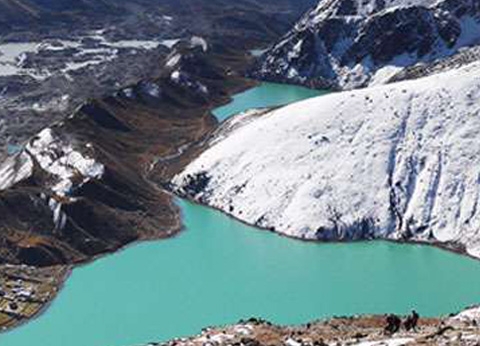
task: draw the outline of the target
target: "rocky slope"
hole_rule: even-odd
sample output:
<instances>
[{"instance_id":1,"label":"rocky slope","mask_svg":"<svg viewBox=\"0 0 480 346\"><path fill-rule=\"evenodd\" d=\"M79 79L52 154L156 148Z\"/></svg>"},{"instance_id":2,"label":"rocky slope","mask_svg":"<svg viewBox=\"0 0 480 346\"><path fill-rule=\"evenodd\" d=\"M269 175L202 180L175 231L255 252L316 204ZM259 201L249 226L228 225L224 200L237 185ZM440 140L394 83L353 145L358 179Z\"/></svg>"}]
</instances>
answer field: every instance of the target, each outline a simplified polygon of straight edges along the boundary
<instances>
[{"instance_id":1,"label":"rocky slope","mask_svg":"<svg viewBox=\"0 0 480 346\"><path fill-rule=\"evenodd\" d=\"M438 318L420 319L417 328L413 330L407 330L403 327L397 332L392 334L385 331L387 316L339 317L324 321L313 322L299 327L278 326L271 323L253 318L235 325L215 328L206 328L200 335L188 338L176 339L166 343L150 343L149 346L159 345L168 346L220 346L224 345L265 346L271 345L286 346L326 346L330 345L343 346L396 346L435 345L476 346L480 340L480 329L478 325L480 317L479 308L472 308L447 318Z\"/></svg>"},{"instance_id":2,"label":"rocky slope","mask_svg":"<svg viewBox=\"0 0 480 346\"><path fill-rule=\"evenodd\" d=\"M28 141L23 150L0 165L0 246L0 261L12 264L51 265L85 261L98 254L113 250L133 240L166 236L181 228L176 210L170 203L170 197L144 178L153 160L167 160L181 148L200 139L215 125L215 121L208 111L212 103L223 101L230 91L248 84L232 72L237 58L239 65L244 64L244 56L235 53L218 55L218 48L195 36L190 40L180 43L166 60L162 75L159 79L140 82L101 100L92 100L80 107L66 119L42 130Z\"/></svg>"},{"instance_id":3,"label":"rocky slope","mask_svg":"<svg viewBox=\"0 0 480 346\"><path fill-rule=\"evenodd\" d=\"M255 117L256 112L241 115L226 124L212 139L207 150L175 177L173 183L179 193L216 208L250 224L295 237L314 240L348 240L377 238L434 243L480 257L479 173L480 148L477 144L480 131L480 63L476 62L461 68L419 79L349 92L336 93L301 102Z\"/></svg>"},{"instance_id":4,"label":"rocky slope","mask_svg":"<svg viewBox=\"0 0 480 346\"><path fill-rule=\"evenodd\" d=\"M189 21L190 28L180 25L182 31L198 32L200 28L205 35L205 26L215 26L222 31L230 18L232 26L238 28L238 24L245 23L251 26L239 26L249 31L257 25L261 25L273 27L281 20L289 21L294 20L316 0L279 0L274 2L251 0L241 0L234 2L227 0L216 0L212 1L198 0L129 0L125 1L105 0L98 1L90 0L0 0L0 36L7 35L17 36L28 32L32 35L38 34L51 36L53 30L73 31L85 27L91 28L99 26L115 30L114 26L121 28L125 31L138 36L151 35L158 35L159 24L166 19L174 25L177 17L186 18L194 13L197 15L197 21ZM263 20L256 23L250 20L254 18L259 19L266 15L276 15L276 19L267 23ZM238 15L239 11L251 16ZM220 18L224 18L224 23L216 20Z\"/></svg>"},{"instance_id":5,"label":"rocky slope","mask_svg":"<svg viewBox=\"0 0 480 346\"><path fill-rule=\"evenodd\" d=\"M349 89L387 82L397 74L407 67L419 64L427 64L459 53L462 48L480 44L480 3L474 0L323 0L299 21L292 30L263 55L253 75L262 79L295 83L321 88Z\"/></svg>"},{"instance_id":6,"label":"rocky slope","mask_svg":"<svg viewBox=\"0 0 480 346\"><path fill-rule=\"evenodd\" d=\"M165 60L160 77L132 84L104 98L87 102L62 121L50 125L31 138L20 152L0 164L0 265L0 303L0 327L13 327L42 310L53 298L71 266L93 260L97 256L111 252L134 241L169 237L181 229L178 211L169 193L148 179L147 175L155 171L155 176L167 181L177 165L182 165L182 159L169 163L206 136L217 123L208 110L228 100L230 94L252 85L239 75L250 59L242 50L234 50L215 42L208 42L196 36L179 43ZM8 278L12 274L23 279L12 284ZM17 295L17 293L37 291L37 295ZM35 286L45 287L40 295Z\"/></svg>"},{"instance_id":7,"label":"rocky slope","mask_svg":"<svg viewBox=\"0 0 480 346\"><path fill-rule=\"evenodd\" d=\"M17 152L29 138L50 123L60 120L90 98L101 98L124 86L146 79L158 77L162 69L161 62L178 40L198 36L211 41L220 41L237 49L247 50L267 43L279 37L314 0L305 0L299 3L292 0L270 1L246 0L239 1L221 0L212 1L200 0L166 0L90 1L0 0L0 162L8 155ZM195 21L191 20L191 14L195 12Z\"/></svg>"}]
</instances>

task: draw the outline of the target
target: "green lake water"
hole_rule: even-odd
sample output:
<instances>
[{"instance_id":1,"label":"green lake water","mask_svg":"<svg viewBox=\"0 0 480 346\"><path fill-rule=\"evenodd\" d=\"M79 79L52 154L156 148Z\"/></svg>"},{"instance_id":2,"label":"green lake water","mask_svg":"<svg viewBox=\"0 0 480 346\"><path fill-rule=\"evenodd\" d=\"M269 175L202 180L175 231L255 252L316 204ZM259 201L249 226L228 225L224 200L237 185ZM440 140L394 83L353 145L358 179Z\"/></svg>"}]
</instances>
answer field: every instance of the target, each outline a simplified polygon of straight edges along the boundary
<instances>
[{"instance_id":1,"label":"green lake water","mask_svg":"<svg viewBox=\"0 0 480 346\"><path fill-rule=\"evenodd\" d=\"M263 83L259 86L233 96L233 100L228 104L214 110L213 114L221 121L233 115L252 108L258 108L285 105L297 101L321 95L327 93L326 91L315 90L297 86L272 83Z\"/></svg>"},{"instance_id":2,"label":"green lake water","mask_svg":"<svg viewBox=\"0 0 480 346\"><path fill-rule=\"evenodd\" d=\"M255 315L279 323L302 323L314 319L338 315L387 312L408 313L413 307L423 315L438 315L453 312L480 301L480 262L431 247L380 242L347 244L330 244L308 243L290 239L246 226L216 211L184 201L179 201L186 229L175 238L134 245L125 250L74 270L59 296L45 314L32 322L0 336L0 346L134 346L197 333L205 326L232 323ZM281 101L277 93L283 90L262 84L259 88L259 95L266 96L264 88L276 90L274 98ZM249 98L254 99L255 90L250 90Z\"/></svg>"}]
</instances>

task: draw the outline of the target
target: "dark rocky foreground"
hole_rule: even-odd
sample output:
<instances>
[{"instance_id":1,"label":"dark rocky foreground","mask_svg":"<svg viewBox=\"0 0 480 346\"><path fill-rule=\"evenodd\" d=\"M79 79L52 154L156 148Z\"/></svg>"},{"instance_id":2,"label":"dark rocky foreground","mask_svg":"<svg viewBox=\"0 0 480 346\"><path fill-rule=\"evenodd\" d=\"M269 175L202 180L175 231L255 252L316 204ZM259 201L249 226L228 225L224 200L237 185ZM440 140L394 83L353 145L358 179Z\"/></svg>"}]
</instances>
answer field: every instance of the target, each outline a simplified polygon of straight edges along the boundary
<instances>
[{"instance_id":1,"label":"dark rocky foreground","mask_svg":"<svg viewBox=\"0 0 480 346\"><path fill-rule=\"evenodd\" d=\"M477 308L464 311L458 315L445 318L419 318L416 328L408 328L407 316L390 316L384 315L376 316L337 317L327 320L309 323L301 326L281 326L272 324L263 320L253 318L247 321L241 321L236 325L221 327L213 327L204 329L200 335L188 338L182 338L163 343L150 343L149 346L157 345L168 346L274 346L334 346L356 345L360 346L447 345L477 346L480 341L480 329L478 325L480 315ZM399 320L400 324L393 329L388 328L387 319Z\"/></svg>"}]
</instances>

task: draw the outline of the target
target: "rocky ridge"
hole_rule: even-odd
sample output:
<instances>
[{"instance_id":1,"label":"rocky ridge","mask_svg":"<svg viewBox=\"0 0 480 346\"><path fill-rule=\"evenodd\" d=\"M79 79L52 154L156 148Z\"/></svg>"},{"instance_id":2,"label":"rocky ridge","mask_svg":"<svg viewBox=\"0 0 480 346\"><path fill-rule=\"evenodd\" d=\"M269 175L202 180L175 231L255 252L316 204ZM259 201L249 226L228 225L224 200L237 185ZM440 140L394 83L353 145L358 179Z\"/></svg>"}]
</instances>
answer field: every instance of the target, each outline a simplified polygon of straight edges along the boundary
<instances>
[{"instance_id":1,"label":"rocky ridge","mask_svg":"<svg viewBox=\"0 0 480 346\"><path fill-rule=\"evenodd\" d=\"M428 64L456 54L463 48L475 46L480 43L480 4L473 0L419 0L413 1L393 0L389 1L381 0L328 0L320 1L318 5L304 15L294 28L264 54L252 74L256 77L268 80L301 84L317 88L350 89L387 82L407 67Z\"/></svg>"},{"instance_id":2,"label":"rocky ridge","mask_svg":"<svg viewBox=\"0 0 480 346\"><path fill-rule=\"evenodd\" d=\"M172 202L171 194L151 181L147 176L154 173L157 178L166 181L183 159L178 157L197 142L202 140L216 125L216 119L209 113L211 108L227 101L230 94L242 90L252 83L240 77L250 58L241 50L236 50L215 41L207 41L196 36L178 43L164 62L161 75L157 78L142 81L125 87L102 99L91 100L78 107L70 116L45 128L31 138L19 152L0 164L0 259L2 275L6 278L3 269L19 273L28 265L27 277L23 280L32 289L30 282L50 287L40 302L36 297L18 297L14 294L0 300L0 326L13 327L40 312L55 296L69 269L76 264L88 262L101 255L112 252L134 241L157 239L171 236L181 229L178 209ZM52 280L44 283L34 278L43 272L52 273ZM11 283L1 281L0 290L7 289Z\"/></svg>"},{"instance_id":3,"label":"rocky ridge","mask_svg":"<svg viewBox=\"0 0 480 346\"><path fill-rule=\"evenodd\" d=\"M408 330L403 327L397 332L392 334L385 330L387 316L371 316L337 317L327 320L308 323L299 327L289 326L278 326L263 320L254 318L230 326L205 328L200 335L187 338L180 338L164 343L150 343L149 346L159 345L166 346L221 346L225 345L240 346L268 346L272 345L297 346L327 346L331 345L342 346L400 346L435 345L476 346L480 340L480 330L478 326L480 315L478 308L470 308L456 315L444 318L420 318L416 330Z\"/></svg>"},{"instance_id":4,"label":"rocky ridge","mask_svg":"<svg viewBox=\"0 0 480 346\"><path fill-rule=\"evenodd\" d=\"M195 37L178 44L164 63L165 67L159 79L140 82L125 88L101 100L92 100L80 106L71 116L44 129L30 139L23 149L0 166L0 211L5 216L0 222L4 246L2 261L13 264L49 265L84 261L102 252L114 250L124 244L140 238L167 236L181 228L175 208L169 205L170 197L147 181L145 177L154 158L168 157L179 148L202 138L215 124L215 120L208 112L211 102L221 102L231 89L245 84L238 75L226 76L231 70L220 66L221 57L211 58L217 48L211 47L205 40ZM24 234L22 243L13 241ZM226 59L234 59L234 54ZM243 58L239 55L239 65Z\"/></svg>"}]
</instances>

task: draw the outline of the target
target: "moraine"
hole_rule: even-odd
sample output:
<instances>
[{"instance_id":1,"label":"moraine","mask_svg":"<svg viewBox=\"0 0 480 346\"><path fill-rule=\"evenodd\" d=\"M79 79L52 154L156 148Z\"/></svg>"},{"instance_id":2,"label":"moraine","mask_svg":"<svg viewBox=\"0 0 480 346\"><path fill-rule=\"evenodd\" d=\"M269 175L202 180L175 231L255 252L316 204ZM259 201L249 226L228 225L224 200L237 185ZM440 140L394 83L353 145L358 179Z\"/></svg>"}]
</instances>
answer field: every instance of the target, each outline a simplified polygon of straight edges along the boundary
<instances>
[{"instance_id":1,"label":"moraine","mask_svg":"<svg viewBox=\"0 0 480 346\"><path fill-rule=\"evenodd\" d=\"M180 201L186 230L177 237L164 241L140 244L75 270L58 298L47 312L35 321L0 336L1 346L22 346L39 343L50 346L111 346L134 345L197 333L205 326L232 323L251 316L260 316L277 323L285 324L306 322L313 319L338 315L393 312L406 314L414 307L423 315L439 315L457 311L468 305L477 303L480 290L480 262L430 247L385 243L321 244L296 241L258 230L240 223L214 210ZM264 84L239 95L227 108L217 109L216 115L223 119L235 112L250 108L292 102L290 98L282 100L280 96L299 92L297 99L314 96L310 90Z\"/></svg>"}]
</instances>

